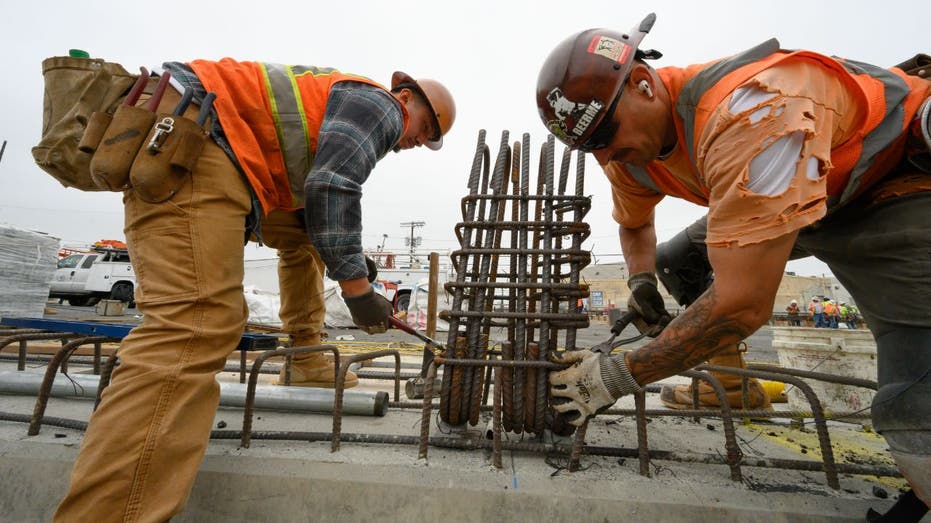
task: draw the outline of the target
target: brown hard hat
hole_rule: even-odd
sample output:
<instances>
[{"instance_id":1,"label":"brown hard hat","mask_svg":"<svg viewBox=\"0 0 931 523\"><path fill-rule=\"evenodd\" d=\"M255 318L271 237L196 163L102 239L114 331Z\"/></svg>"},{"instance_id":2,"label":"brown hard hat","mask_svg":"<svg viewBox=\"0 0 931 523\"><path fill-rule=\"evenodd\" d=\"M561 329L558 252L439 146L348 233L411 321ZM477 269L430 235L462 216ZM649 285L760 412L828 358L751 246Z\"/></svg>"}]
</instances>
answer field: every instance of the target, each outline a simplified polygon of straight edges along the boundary
<instances>
[{"instance_id":1,"label":"brown hard hat","mask_svg":"<svg viewBox=\"0 0 931 523\"><path fill-rule=\"evenodd\" d=\"M545 61L537 78L536 99L540 116L547 129L568 146L586 151L603 148L610 141L616 128L598 128L604 117L613 111L635 59L654 59L663 56L655 50L641 50L637 47L655 23L656 15L651 13L627 35L611 29L590 29L573 34L556 46Z\"/></svg>"},{"instance_id":2,"label":"brown hard hat","mask_svg":"<svg viewBox=\"0 0 931 523\"><path fill-rule=\"evenodd\" d=\"M442 147L444 135L449 132L454 122L456 114L455 102L449 90L438 81L426 78L416 79L401 71L395 71L392 76L391 86L392 90L402 87L412 88L425 98L433 114L435 127L437 132L425 146L432 150L438 150Z\"/></svg>"}]
</instances>

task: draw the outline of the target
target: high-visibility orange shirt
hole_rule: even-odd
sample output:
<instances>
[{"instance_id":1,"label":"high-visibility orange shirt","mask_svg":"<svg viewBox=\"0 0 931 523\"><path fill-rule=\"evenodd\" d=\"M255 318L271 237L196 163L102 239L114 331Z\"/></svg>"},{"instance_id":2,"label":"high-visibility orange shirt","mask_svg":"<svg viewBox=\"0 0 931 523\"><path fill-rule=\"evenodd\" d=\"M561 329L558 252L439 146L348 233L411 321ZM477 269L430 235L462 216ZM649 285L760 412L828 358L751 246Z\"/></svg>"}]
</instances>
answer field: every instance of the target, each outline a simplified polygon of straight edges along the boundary
<instances>
[{"instance_id":1,"label":"high-visibility orange shirt","mask_svg":"<svg viewBox=\"0 0 931 523\"><path fill-rule=\"evenodd\" d=\"M647 224L657 203L667 194L709 207L707 242L708 246L743 245L773 239L816 222L826 214L828 196L843 192L864 137L885 113L882 83L868 76L850 74L835 59L804 51L774 55L736 70L708 90L695 110L694 164L685 146L683 120L674 112L679 144L666 159L653 161L645 167L660 193L639 183L620 163L609 163L604 170L612 186L615 220L624 227L637 228ZM801 130L806 138L800 155L819 160L819 176L810 180L800 160L794 178L780 195L757 194L746 189L750 163L774 137ZM772 106L772 111L755 123L751 117L755 110L732 114L729 110L734 90L747 84L778 95L759 106ZM899 141L882 151L864 176L860 192L892 169L900 161L905 132L903 127ZM711 64L702 64L681 68L667 67L657 71L671 98L673 108L686 82ZM905 75L899 69L892 69L911 89L904 103L906 126L924 99L931 95L931 81Z\"/></svg>"}]
</instances>

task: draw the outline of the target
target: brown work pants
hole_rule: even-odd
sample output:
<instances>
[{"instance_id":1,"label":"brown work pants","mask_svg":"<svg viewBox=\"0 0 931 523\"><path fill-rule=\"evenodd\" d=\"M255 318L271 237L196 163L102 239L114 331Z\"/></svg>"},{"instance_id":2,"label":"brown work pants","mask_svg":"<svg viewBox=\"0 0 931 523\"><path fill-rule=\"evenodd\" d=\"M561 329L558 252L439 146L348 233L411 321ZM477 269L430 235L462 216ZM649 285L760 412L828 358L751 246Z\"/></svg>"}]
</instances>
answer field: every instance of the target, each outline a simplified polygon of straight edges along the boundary
<instances>
[{"instance_id":1,"label":"brown work pants","mask_svg":"<svg viewBox=\"0 0 931 523\"><path fill-rule=\"evenodd\" d=\"M252 205L247 185L225 153L210 141L185 185L169 200L158 204L144 203L131 189L124 194L125 232L138 280L136 304L144 319L123 341L119 350L120 364L91 419L72 473L70 490L56 512L55 521L68 522L163 522L182 510L206 448L220 395L216 377L240 339L248 313L242 291L244 223ZM265 241L279 250L282 300L281 317L289 333L319 332L323 324L321 263L294 214L272 212L265 225ZM168 90L159 110L170 110L178 101L177 93Z\"/></svg>"}]
</instances>

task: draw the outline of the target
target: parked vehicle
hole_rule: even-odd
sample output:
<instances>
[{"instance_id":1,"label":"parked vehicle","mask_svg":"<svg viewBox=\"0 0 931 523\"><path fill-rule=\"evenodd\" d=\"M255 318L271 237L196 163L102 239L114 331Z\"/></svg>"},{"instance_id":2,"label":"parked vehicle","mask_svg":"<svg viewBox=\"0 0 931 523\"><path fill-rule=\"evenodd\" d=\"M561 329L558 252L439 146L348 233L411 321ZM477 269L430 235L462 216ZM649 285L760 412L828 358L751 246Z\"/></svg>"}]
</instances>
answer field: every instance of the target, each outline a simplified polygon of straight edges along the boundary
<instances>
[{"instance_id":1,"label":"parked vehicle","mask_svg":"<svg viewBox=\"0 0 931 523\"><path fill-rule=\"evenodd\" d=\"M112 299L127 303L130 308L135 306L133 298L136 280L127 249L108 246L99 246L88 252L76 252L61 259L50 283L50 298L65 299L72 306L95 305L100 299Z\"/></svg>"}]
</instances>

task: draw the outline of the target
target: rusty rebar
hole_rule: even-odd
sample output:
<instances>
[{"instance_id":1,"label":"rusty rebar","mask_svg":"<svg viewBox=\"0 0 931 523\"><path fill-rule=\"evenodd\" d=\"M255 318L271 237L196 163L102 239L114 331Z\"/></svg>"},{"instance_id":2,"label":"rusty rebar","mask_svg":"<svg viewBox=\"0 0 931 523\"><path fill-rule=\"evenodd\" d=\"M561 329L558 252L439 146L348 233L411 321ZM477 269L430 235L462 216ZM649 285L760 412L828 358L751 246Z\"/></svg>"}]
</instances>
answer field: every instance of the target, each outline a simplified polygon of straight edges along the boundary
<instances>
[{"instance_id":1,"label":"rusty rebar","mask_svg":"<svg viewBox=\"0 0 931 523\"><path fill-rule=\"evenodd\" d=\"M650 462L648 441L646 411L645 406L645 391L634 394L635 404L636 428L638 444L639 472L643 477L650 477L650 471L649 466Z\"/></svg>"},{"instance_id":2,"label":"rusty rebar","mask_svg":"<svg viewBox=\"0 0 931 523\"><path fill-rule=\"evenodd\" d=\"M437 370L437 362L434 360L429 363L424 382L424 396L421 415L421 432L419 442L419 450L418 455L420 459L426 459L428 454L430 423L431 423L432 401Z\"/></svg>"},{"instance_id":3,"label":"rusty rebar","mask_svg":"<svg viewBox=\"0 0 931 523\"><path fill-rule=\"evenodd\" d=\"M395 349L386 349L364 353L350 355L343 366L336 363L338 374L335 384L334 397L331 452L337 452L340 447L340 443L342 416L342 407L345 388L345 379L351 364L357 362L371 360L385 356L393 356L395 360L395 401L400 401L400 378L401 360L399 351Z\"/></svg>"},{"instance_id":4,"label":"rusty rebar","mask_svg":"<svg viewBox=\"0 0 931 523\"><path fill-rule=\"evenodd\" d=\"M242 448L249 448L251 440L251 431L257 381L264 362L270 358L282 356L286 358L285 368L287 373L290 366L291 357L296 354L308 354L322 352L330 352L334 354L334 363L337 370L339 366L339 351L337 347L330 345L288 347L264 352L255 358L248 376L248 381L244 406L241 444ZM286 379L286 384L289 384L289 379Z\"/></svg>"},{"instance_id":5,"label":"rusty rebar","mask_svg":"<svg viewBox=\"0 0 931 523\"><path fill-rule=\"evenodd\" d=\"M810 404L819 441L826 478L829 486L836 490L840 489L837 470L823 409L819 399L810 386L800 378L782 373L766 371L744 369L711 365L706 364L695 368L712 372L727 373L758 378L792 384L800 390Z\"/></svg>"},{"instance_id":6,"label":"rusty rebar","mask_svg":"<svg viewBox=\"0 0 931 523\"><path fill-rule=\"evenodd\" d=\"M36 402L27 435L34 436L39 433L42 423L43 418L54 381L62 362L66 360L74 350L86 343L91 343L105 341L113 341L114 338L103 336L89 336L78 338L70 341L59 349L48 365L38 393Z\"/></svg>"},{"instance_id":7,"label":"rusty rebar","mask_svg":"<svg viewBox=\"0 0 931 523\"><path fill-rule=\"evenodd\" d=\"M479 132L468 183L469 197L478 194L479 181L482 169L486 165L489 154L485 141L486 131L482 128ZM448 421L452 415L452 411L454 402L452 398L452 383L455 373L446 367L441 385L440 404L441 418ZM456 347L460 331L459 317L450 317L448 321L449 326L447 347ZM464 257L458 265L455 258L451 257L451 261L457 272L456 283L465 282L468 271L468 259ZM463 221L475 221L476 200L464 200L462 204ZM453 297L452 310L462 310L465 293L462 287L453 289ZM461 232L457 231L459 237L460 245L465 248L472 245L472 228L464 227Z\"/></svg>"}]
</instances>

